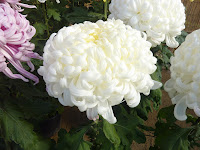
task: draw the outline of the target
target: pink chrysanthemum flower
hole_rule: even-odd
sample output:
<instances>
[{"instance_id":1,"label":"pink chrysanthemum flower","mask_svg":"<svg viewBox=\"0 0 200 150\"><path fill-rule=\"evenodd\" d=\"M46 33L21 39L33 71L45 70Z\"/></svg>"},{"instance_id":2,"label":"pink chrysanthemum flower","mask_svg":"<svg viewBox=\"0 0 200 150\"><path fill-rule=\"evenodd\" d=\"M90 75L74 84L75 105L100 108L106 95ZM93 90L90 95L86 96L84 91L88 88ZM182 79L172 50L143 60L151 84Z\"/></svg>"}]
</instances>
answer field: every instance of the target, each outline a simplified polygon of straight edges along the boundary
<instances>
[{"instance_id":1,"label":"pink chrysanthemum flower","mask_svg":"<svg viewBox=\"0 0 200 150\"><path fill-rule=\"evenodd\" d=\"M26 62L29 67L30 67L32 72L34 70L34 66L31 62L31 58L41 59L43 58L39 56L39 54L33 52L35 45L29 41L31 40L31 39L34 35L36 31L34 27L30 25L28 20L26 19L24 15L20 14L17 10L12 9L7 3L0 3L0 72L2 72L9 77L13 79L21 79L26 82L28 82L28 78L32 80L36 83L40 82L39 81L38 77L29 72L24 69L21 63L22 62ZM9 68L7 66L8 63L11 63L16 69L20 74L13 74Z\"/></svg>"},{"instance_id":2,"label":"pink chrysanthemum flower","mask_svg":"<svg viewBox=\"0 0 200 150\"><path fill-rule=\"evenodd\" d=\"M24 10L22 9L20 8L22 7L31 8L35 8L37 7L33 5L29 5L18 2L21 0L0 0L0 3L9 3L13 9L15 9L19 11L20 12Z\"/></svg>"}]
</instances>

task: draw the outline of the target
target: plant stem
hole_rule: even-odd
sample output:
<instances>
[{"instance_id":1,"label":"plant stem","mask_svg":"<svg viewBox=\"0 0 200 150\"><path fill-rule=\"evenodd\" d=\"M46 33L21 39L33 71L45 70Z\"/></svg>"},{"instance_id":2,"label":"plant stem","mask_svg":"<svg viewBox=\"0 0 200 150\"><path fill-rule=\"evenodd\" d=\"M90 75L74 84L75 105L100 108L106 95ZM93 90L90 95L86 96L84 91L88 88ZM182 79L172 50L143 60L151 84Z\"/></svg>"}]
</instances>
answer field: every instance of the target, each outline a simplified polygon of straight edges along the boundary
<instances>
[{"instance_id":1,"label":"plant stem","mask_svg":"<svg viewBox=\"0 0 200 150\"><path fill-rule=\"evenodd\" d=\"M45 23L47 31L47 38L49 38L50 34L49 29L49 25L48 20L49 22L47 15L47 2L45 2L45 4L43 6L44 15L45 19Z\"/></svg>"},{"instance_id":2,"label":"plant stem","mask_svg":"<svg viewBox=\"0 0 200 150\"><path fill-rule=\"evenodd\" d=\"M107 12L108 6L108 2L107 1L109 0L105 0L104 5L104 17L106 21L107 19Z\"/></svg>"},{"instance_id":3,"label":"plant stem","mask_svg":"<svg viewBox=\"0 0 200 150\"><path fill-rule=\"evenodd\" d=\"M74 0L72 0L72 7L74 10Z\"/></svg>"}]
</instances>

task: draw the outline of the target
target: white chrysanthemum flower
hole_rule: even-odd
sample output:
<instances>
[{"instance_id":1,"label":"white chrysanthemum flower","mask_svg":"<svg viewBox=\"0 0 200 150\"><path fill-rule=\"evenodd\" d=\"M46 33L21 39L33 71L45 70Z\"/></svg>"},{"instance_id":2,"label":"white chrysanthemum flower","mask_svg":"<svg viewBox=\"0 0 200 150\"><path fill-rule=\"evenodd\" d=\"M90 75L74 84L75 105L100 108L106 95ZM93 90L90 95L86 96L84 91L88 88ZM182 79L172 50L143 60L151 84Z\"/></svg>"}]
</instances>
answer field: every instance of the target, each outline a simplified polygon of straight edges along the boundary
<instances>
[{"instance_id":1,"label":"white chrysanthemum flower","mask_svg":"<svg viewBox=\"0 0 200 150\"><path fill-rule=\"evenodd\" d=\"M76 24L72 26L62 28L57 34L52 34L45 47L43 56L44 60L43 66L38 71L40 75L42 75L46 83L48 93L59 100L62 105L69 106L77 106L80 111L87 111L87 115L89 119L96 119L99 114L111 123L117 122L112 110L112 106L119 104L125 99L127 103L130 107L136 107L140 101L140 93L147 95L150 93L150 89L159 87L161 83L152 80L150 75L156 70L156 59L150 50L151 44L142 37L139 31L133 29L129 26L124 25L122 21L118 20L113 20L103 21L101 20L95 23L85 22L82 24Z\"/></svg>"},{"instance_id":2,"label":"white chrysanthemum flower","mask_svg":"<svg viewBox=\"0 0 200 150\"><path fill-rule=\"evenodd\" d=\"M196 30L187 36L185 40L181 45L175 52L175 56L170 58L171 65L170 69L171 73L171 79L170 79L166 82L164 87L165 89L168 93L171 99L173 104L176 104L174 111L174 113L175 117L179 120L185 120L187 119L186 112L187 107L194 110L196 114L196 115L200 117L200 98L199 100L200 94L200 62L199 64L200 56L200 30Z\"/></svg>"},{"instance_id":3,"label":"white chrysanthemum flower","mask_svg":"<svg viewBox=\"0 0 200 150\"><path fill-rule=\"evenodd\" d=\"M182 3L181 0L112 0L110 6L109 4L109 9L111 13L111 15L109 15L109 18L121 19L124 23L129 25L136 29L137 29L143 32L146 32L147 36L147 40L151 42L154 47L158 45L160 45L161 42L166 41L167 46L174 48L179 46L178 42L175 39L176 36L181 34L181 32L185 27L184 22L185 24L185 8Z\"/></svg>"},{"instance_id":4,"label":"white chrysanthemum flower","mask_svg":"<svg viewBox=\"0 0 200 150\"><path fill-rule=\"evenodd\" d=\"M41 3L45 3L47 1L45 0L37 0Z\"/></svg>"}]
</instances>

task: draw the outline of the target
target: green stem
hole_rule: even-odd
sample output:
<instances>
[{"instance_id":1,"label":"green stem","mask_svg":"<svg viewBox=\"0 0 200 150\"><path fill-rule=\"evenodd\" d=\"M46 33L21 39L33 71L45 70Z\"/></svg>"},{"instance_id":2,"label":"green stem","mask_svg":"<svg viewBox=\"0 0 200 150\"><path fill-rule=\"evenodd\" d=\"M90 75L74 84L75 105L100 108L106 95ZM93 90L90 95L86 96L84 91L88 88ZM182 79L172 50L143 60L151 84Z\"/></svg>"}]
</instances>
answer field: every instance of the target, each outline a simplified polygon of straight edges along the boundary
<instances>
[{"instance_id":1,"label":"green stem","mask_svg":"<svg viewBox=\"0 0 200 150\"><path fill-rule=\"evenodd\" d=\"M104 3L104 16L105 20L107 20L107 16L108 6L108 2L107 1L109 0L106 0Z\"/></svg>"},{"instance_id":2,"label":"green stem","mask_svg":"<svg viewBox=\"0 0 200 150\"><path fill-rule=\"evenodd\" d=\"M74 10L75 3L74 5L74 0L72 0L72 7Z\"/></svg>"},{"instance_id":3,"label":"green stem","mask_svg":"<svg viewBox=\"0 0 200 150\"><path fill-rule=\"evenodd\" d=\"M48 20L49 22L47 15L47 2L45 2L45 4L43 6L44 15L45 19L45 23L47 30L47 35L49 38L50 34L49 29L49 25Z\"/></svg>"}]
</instances>

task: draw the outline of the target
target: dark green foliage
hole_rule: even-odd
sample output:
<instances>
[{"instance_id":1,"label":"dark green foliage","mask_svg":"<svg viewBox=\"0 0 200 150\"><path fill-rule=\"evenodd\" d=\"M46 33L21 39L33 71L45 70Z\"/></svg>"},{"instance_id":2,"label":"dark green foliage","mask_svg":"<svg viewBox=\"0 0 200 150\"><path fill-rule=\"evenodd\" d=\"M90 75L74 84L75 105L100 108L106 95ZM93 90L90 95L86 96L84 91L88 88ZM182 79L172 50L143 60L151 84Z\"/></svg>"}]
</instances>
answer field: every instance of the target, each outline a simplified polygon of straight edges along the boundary
<instances>
[{"instance_id":1,"label":"dark green foliage","mask_svg":"<svg viewBox=\"0 0 200 150\"><path fill-rule=\"evenodd\" d=\"M183 31L182 30L181 35L177 36L176 39L180 45L181 44L185 41L185 39L188 34L187 32Z\"/></svg>"},{"instance_id":2,"label":"dark green foliage","mask_svg":"<svg viewBox=\"0 0 200 150\"><path fill-rule=\"evenodd\" d=\"M171 49L167 47L168 46L164 43L162 43L156 47L152 48L151 49L151 50L153 53L155 57L157 57L158 60L157 65L159 68L160 66L162 70L162 67L164 67L168 69L170 65L170 57L174 55L173 54L172 52L175 50L171 48ZM183 31L182 30L181 35L177 36L176 39L180 46L183 42L184 42L186 37L188 34L187 32Z\"/></svg>"},{"instance_id":3,"label":"dark green foliage","mask_svg":"<svg viewBox=\"0 0 200 150\"><path fill-rule=\"evenodd\" d=\"M172 106L169 107L167 107L160 110L158 116L158 121L156 124L155 135L156 137L154 149L168 150L187 150L194 146L198 144L197 142L199 137L198 133L199 129L198 130L199 125L196 121L197 124L189 127L183 128L182 128L175 123L176 119L174 117L173 113L174 107ZM190 122L191 119L190 119L186 122ZM153 148L151 148L152 150L153 150Z\"/></svg>"},{"instance_id":4,"label":"dark green foliage","mask_svg":"<svg viewBox=\"0 0 200 150\"><path fill-rule=\"evenodd\" d=\"M33 125L32 125L25 120L23 120L23 115L20 111L19 107L18 106L9 101L9 96L7 100L8 101L1 102L0 106L0 123L1 131L3 135L5 141L8 142L14 141L16 143L20 145L23 149L28 150L48 150L50 146L50 144L48 141L44 140L36 134L33 130Z\"/></svg>"},{"instance_id":5,"label":"dark green foliage","mask_svg":"<svg viewBox=\"0 0 200 150\"><path fill-rule=\"evenodd\" d=\"M156 58L157 56L158 61L157 59L157 65L161 67L162 70L162 67L169 68L170 62L170 58L173 54L171 50L164 44L160 44L162 45L158 45L157 47L151 49L151 50L153 53Z\"/></svg>"},{"instance_id":6,"label":"dark green foliage","mask_svg":"<svg viewBox=\"0 0 200 150\"><path fill-rule=\"evenodd\" d=\"M36 35L35 36L39 35L43 35L44 34L46 29L47 29L44 23L36 23L32 26L34 26L36 30Z\"/></svg>"},{"instance_id":7,"label":"dark green foliage","mask_svg":"<svg viewBox=\"0 0 200 150\"><path fill-rule=\"evenodd\" d=\"M122 105L118 106L116 106L117 108L117 113L115 114L118 120L117 123L113 124L109 124L107 121L102 118L102 122L101 120L91 128L93 132L89 132L89 134L90 138L95 137L95 140L93 141L94 145L93 145L92 149L103 150L111 150L109 149L118 150L130 150L131 148L132 141L136 141L138 143L145 143L146 139L146 138L141 127L142 127L143 123L143 122L139 117L128 113Z\"/></svg>"},{"instance_id":8,"label":"dark green foliage","mask_svg":"<svg viewBox=\"0 0 200 150\"><path fill-rule=\"evenodd\" d=\"M2 150L6 149L5 144L5 143L4 139L0 137L0 149Z\"/></svg>"},{"instance_id":9,"label":"dark green foliage","mask_svg":"<svg viewBox=\"0 0 200 150\"><path fill-rule=\"evenodd\" d=\"M104 17L103 14L96 13L92 12L88 12L86 8L78 7L74 7L72 12L68 13L64 15L65 20L71 24L78 23L83 23L85 21L90 21L94 22L100 19L104 19L102 18Z\"/></svg>"},{"instance_id":10,"label":"dark green foliage","mask_svg":"<svg viewBox=\"0 0 200 150\"><path fill-rule=\"evenodd\" d=\"M109 141L113 144L116 145L117 148L120 144L120 139L118 135L114 126L105 120L103 120L103 130L104 134Z\"/></svg>"},{"instance_id":11,"label":"dark green foliage","mask_svg":"<svg viewBox=\"0 0 200 150\"><path fill-rule=\"evenodd\" d=\"M62 129L59 131L59 135L58 144L57 144L55 149L58 150L90 150L90 148L92 145L93 144L89 142L84 140L84 138L83 138L86 133L88 129L89 128L83 128L79 131L70 131L68 134L66 130Z\"/></svg>"},{"instance_id":12,"label":"dark green foliage","mask_svg":"<svg viewBox=\"0 0 200 150\"><path fill-rule=\"evenodd\" d=\"M59 21L61 20L60 16L60 12L59 14L58 10L54 9L49 9L48 8L47 13L49 19L53 18L54 20Z\"/></svg>"}]
</instances>

